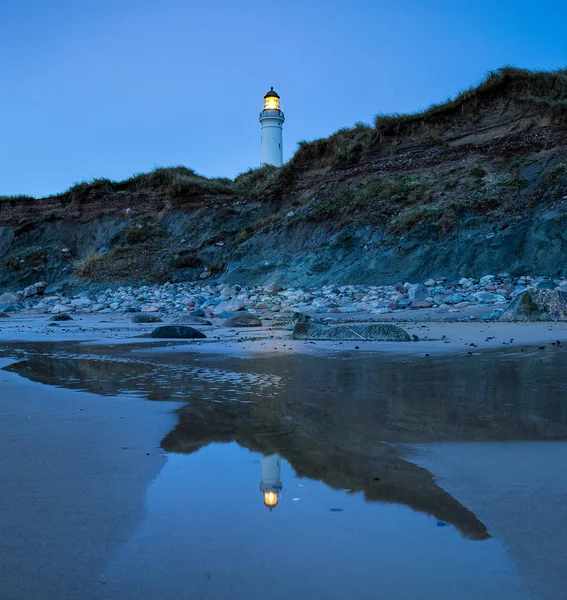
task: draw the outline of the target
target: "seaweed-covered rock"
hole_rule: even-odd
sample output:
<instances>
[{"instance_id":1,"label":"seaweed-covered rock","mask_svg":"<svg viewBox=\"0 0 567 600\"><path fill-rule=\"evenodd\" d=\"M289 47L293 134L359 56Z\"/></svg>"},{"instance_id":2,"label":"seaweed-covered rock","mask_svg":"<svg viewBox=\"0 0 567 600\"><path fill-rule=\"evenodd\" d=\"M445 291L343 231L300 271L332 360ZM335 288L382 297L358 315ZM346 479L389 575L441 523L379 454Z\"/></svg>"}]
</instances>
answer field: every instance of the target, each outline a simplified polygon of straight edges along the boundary
<instances>
[{"instance_id":1,"label":"seaweed-covered rock","mask_svg":"<svg viewBox=\"0 0 567 600\"><path fill-rule=\"evenodd\" d=\"M353 341L411 341L409 334L401 328L395 325L390 324L346 325L329 326L321 324L306 322L298 322L295 326L292 335L292 339L303 340L330 340Z\"/></svg>"},{"instance_id":2,"label":"seaweed-covered rock","mask_svg":"<svg viewBox=\"0 0 567 600\"><path fill-rule=\"evenodd\" d=\"M50 318L50 321L56 322L61 321L70 321L74 319L68 314L66 313L59 313L54 315Z\"/></svg>"},{"instance_id":3,"label":"seaweed-covered rock","mask_svg":"<svg viewBox=\"0 0 567 600\"><path fill-rule=\"evenodd\" d=\"M317 323L321 324L323 322L309 315L299 312L295 312L291 315L290 320L284 329L292 331L297 323L313 323L317 324Z\"/></svg>"},{"instance_id":4,"label":"seaweed-covered rock","mask_svg":"<svg viewBox=\"0 0 567 600\"><path fill-rule=\"evenodd\" d=\"M567 321L567 293L548 289L540 289L532 288L523 292L516 297L505 312L500 316L500 321Z\"/></svg>"},{"instance_id":5,"label":"seaweed-covered rock","mask_svg":"<svg viewBox=\"0 0 567 600\"><path fill-rule=\"evenodd\" d=\"M227 327L262 327L262 321L256 316L244 313L239 313L241 314L236 314L227 319L224 324Z\"/></svg>"},{"instance_id":6,"label":"seaweed-covered rock","mask_svg":"<svg viewBox=\"0 0 567 600\"><path fill-rule=\"evenodd\" d=\"M155 315L144 313L133 315L132 320L133 323L158 323L164 321L160 317Z\"/></svg>"},{"instance_id":7,"label":"seaweed-covered rock","mask_svg":"<svg viewBox=\"0 0 567 600\"><path fill-rule=\"evenodd\" d=\"M206 338L205 334L189 326L173 325L169 326L164 326L156 328L150 335L150 337L164 339L199 339Z\"/></svg>"}]
</instances>

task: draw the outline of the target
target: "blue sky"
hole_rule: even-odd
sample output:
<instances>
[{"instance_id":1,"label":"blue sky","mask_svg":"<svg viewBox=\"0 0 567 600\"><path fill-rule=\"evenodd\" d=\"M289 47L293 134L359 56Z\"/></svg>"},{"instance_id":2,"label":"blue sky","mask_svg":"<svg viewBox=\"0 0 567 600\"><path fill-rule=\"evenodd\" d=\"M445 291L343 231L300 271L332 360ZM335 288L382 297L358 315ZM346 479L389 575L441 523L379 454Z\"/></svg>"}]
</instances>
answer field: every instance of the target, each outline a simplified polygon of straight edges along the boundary
<instances>
[{"instance_id":1,"label":"blue sky","mask_svg":"<svg viewBox=\"0 0 567 600\"><path fill-rule=\"evenodd\" d=\"M376 112L411 112L444 99L479 81L488 71L507 64L538 69L567 67L566 0L305 0L257 1L123 0L0 0L0 194L48 195L62 191L77 181L103 176L118 180L157 166L185 164L208 176L232 176L258 164L260 136L258 117L264 93L273 85L281 95L286 118L284 129L284 159L289 159L301 139L316 139L359 121L371 122Z\"/></svg>"}]
</instances>

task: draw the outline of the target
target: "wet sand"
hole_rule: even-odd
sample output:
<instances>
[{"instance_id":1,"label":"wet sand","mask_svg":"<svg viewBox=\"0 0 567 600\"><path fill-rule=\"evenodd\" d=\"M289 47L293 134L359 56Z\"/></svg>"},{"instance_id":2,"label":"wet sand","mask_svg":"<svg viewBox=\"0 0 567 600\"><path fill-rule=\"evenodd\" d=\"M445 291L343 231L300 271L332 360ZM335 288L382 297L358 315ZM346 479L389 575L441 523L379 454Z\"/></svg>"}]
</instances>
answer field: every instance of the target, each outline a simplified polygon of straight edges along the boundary
<instances>
[{"instance_id":1,"label":"wet sand","mask_svg":"<svg viewBox=\"0 0 567 600\"><path fill-rule=\"evenodd\" d=\"M46 336L46 318L28 317L2 321L2 345L21 360L0 359L0 384L0 413L3 491L0 506L0 598L4 600L129 598L176 599L185 591L207 600L271 598L374 598L379 592L393 598L437 597L442 598L535 598L555 600L567 585L561 536L567 525L563 463L564 442L522 442L493 440L566 439L567 389L557 378L564 364L563 348L550 342L567 339L565 324L409 323L406 328L432 340L405 344L349 344L290 342L281 330L214 331L222 338L204 343L162 342L134 337L154 328L96 316L77 320ZM239 477L249 471L242 447L263 453L280 452L298 476L318 490L312 506L301 518L292 512L294 491L278 509L284 520L265 521L265 509L250 514L242 503L250 488L258 501L257 476L250 472L246 485ZM329 516L318 511L322 499L352 511L349 529L327 528ZM451 535L438 538L435 519L447 521ZM391 526L369 537L366 529L383 521ZM440 553L444 543L456 561L452 566ZM273 561L265 560L266 548L277 547ZM206 458L221 441L219 458ZM361 501L351 505L345 487ZM295 573L297 585L288 584L288 573ZM300 568L315 557L319 566ZM236 440L239 452L229 450Z\"/></svg>"},{"instance_id":2,"label":"wet sand","mask_svg":"<svg viewBox=\"0 0 567 600\"><path fill-rule=\"evenodd\" d=\"M36 600L87 599L103 597L100 574L119 546L133 534L145 514L144 491L165 465L165 457L159 447L159 439L175 422L170 403L156 404L125 397L110 399L87 393L54 388L31 382L12 373L0 370L0 424L2 433L0 444L2 490L0 504L0 596L4 600ZM10 361L0 359L0 365L5 367Z\"/></svg>"}]
</instances>

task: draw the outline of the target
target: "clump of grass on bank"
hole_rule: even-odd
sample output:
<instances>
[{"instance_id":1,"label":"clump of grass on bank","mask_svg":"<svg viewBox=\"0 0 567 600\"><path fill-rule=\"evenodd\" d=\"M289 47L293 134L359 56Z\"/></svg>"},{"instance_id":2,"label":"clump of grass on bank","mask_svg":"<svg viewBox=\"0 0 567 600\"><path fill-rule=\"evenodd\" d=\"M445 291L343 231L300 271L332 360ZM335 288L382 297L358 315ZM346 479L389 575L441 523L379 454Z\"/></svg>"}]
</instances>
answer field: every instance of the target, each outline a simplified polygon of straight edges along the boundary
<instances>
[{"instance_id":1,"label":"clump of grass on bank","mask_svg":"<svg viewBox=\"0 0 567 600\"><path fill-rule=\"evenodd\" d=\"M234 181L234 188L236 192L248 195L257 195L263 193L275 180L278 172L278 168L271 165L263 165L262 167L250 169L238 175Z\"/></svg>"},{"instance_id":2,"label":"clump of grass on bank","mask_svg":"<svg viewBox=\"0 0 567 600\"><path fill-rule=\"evenodd\" d=\"M0 202L10 202L14 203L35 201L36 198L26 195L11 195L5 196L0 195Z\"/></svg>"},{"instance_id":3,"label":"clump of grass on bank","mask_svg":"<svg viewBox=\"0 0 567 600\"><path fill-rule=\"evenodd\" d=\"M454 98L442 103L432 105L424 110L409 114L378 114L375 119L375 128L377 132L388 135L400 133L404 125L438 121L457 112L467 109L475 109L480 105L499 96L522 103L532 104L542 108L559 111L567 111L567 69L561 69L553 71L535 71L507 66L492 72L478 85L470 88L462 92Z\"/></svg>"}]
</instances>

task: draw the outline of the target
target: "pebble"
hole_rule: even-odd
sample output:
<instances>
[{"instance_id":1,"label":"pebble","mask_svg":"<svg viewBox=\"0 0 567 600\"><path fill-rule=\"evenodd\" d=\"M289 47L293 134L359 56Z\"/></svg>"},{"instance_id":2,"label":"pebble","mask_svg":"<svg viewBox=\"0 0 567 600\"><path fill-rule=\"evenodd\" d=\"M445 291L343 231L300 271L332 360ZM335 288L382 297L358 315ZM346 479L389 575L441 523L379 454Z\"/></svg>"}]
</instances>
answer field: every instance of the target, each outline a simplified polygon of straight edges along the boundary
<instances>
[{"instance_id":1,"label":"pebble","mask_svg":"<svg viewBox=\"0 0 567 600\"><path fill-rule=\"evenodd\" d=\"M445 277L430 278L422 282L388 285L328 285L317 288L286 287L282 284L273 282L266 286L252 287L211 283L202 281L140 286L124 286L95 291L87 289L80 293L68 296L60 293L44 294L46 282L39 282L18 292L0 291L0 300L4 300L3 309L15 312L26 310L37 314L84 313L178 313L201 317L208 316L218 317L239 312L269 311L275 313L309 312L314 313L354 313L362 311L377 314L426 309L453 311L464 307L505 305L524 290L534 287L552 287L567 292L567 279L529 276L512 277L508 272L479 278L465 277L450 283Z\"/></svg>"}]
</instances>

